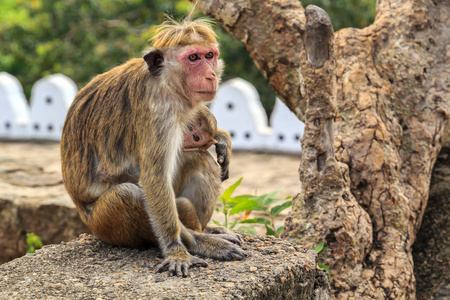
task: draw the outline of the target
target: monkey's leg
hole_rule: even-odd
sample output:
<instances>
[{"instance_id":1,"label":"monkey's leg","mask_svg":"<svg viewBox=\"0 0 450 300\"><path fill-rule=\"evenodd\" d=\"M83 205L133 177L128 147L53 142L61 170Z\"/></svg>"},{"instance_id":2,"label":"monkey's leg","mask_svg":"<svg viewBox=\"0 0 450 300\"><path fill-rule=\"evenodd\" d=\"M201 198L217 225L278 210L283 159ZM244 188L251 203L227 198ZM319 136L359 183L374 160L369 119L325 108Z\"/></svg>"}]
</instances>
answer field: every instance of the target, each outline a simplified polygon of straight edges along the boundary
<instances>
[{"instance_id":1,"label":"monkey's leg","mask_svg":"<svg viewBox=\"0 0 450 300\"><path fill-rule=\"evenodd\" d=\"M98 238L106 242L114 245L132 247L137 247L157 241L151 227L150 222L143 206L144 196L142 189L136 185L131 183L125 183L114 186L102 195L92 206L92 210L84 220L86 224Z\"/></svg>"},{"instance_id":2,"label":"monkey's leg","mask_svg":"<svg viewBox=\"0 0 450 300\"><path fill-rule=\"evenodd\" d=\"M202 166L198 172L191 173L189 179L180 194L187 201L191 202L194 207L201 225L202 231L200 231L187 225L183 222L186 227L197 231L215 235L221 238L240 245L242 242L241 236L237 233L226 228L212 225L208 225L211 219L218 198L220 194L220 184L219 169L213 157L208 153L204 153L204 155L193 156L192 160L196 160L198 164Z\"/></svg>"},{"instance_id":3,"label":"monkey's leg","mask_svg":"<svg viewBox=\"0 0 450 300\"><path fill-rule=\"evenodd\" d=\"M190 200L184 197L178 197L176 200L177 209L179 218L182 223L185 227L193 230L198 232L202 232L202 227L199 220L196 209L193 204Z\"/></svg>"}]
</instances>

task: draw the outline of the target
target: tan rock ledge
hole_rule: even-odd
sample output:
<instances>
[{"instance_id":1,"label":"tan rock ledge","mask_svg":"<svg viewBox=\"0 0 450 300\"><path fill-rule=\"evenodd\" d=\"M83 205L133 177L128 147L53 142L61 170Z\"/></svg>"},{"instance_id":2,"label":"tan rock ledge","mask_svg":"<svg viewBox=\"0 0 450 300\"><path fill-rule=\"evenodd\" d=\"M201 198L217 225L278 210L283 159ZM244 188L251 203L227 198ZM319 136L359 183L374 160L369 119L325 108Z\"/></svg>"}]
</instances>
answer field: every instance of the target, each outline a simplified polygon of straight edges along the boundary
<instances>
[{"instance_id":1,"label":"tan rock ledge","mask_svg":"<svg viewBox=\"0 0 450 300\"><path fill-rule=\"evenodd\" d=\"M317 268L317 254L313 251L308 251L287 241L274 238L270 236L245 236L243 246L248 256L242 261L224 262L207 258L209 266L205 268L192 267L189 271L189 276L185 278L168 277L167 273L155 273L154 268L161 260L160 253L156 248L134 249L112 246L100 241L94 236L84 234L75 240L57 245L49 245L33 254L29 254L0 266L0 299L210 299L330 299L328 277L322 269Z\"/></svg>"}]
</instances>

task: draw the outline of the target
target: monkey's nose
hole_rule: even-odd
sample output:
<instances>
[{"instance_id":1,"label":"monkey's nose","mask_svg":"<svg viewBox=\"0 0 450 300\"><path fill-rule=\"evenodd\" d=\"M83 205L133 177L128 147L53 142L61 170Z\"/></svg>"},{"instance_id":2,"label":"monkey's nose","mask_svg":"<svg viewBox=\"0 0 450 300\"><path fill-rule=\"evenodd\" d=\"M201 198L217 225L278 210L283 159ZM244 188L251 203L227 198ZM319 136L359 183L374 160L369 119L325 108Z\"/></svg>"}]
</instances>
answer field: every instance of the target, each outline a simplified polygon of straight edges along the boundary
<instances>
[{"instance_id":1,"label":"monkey's nose","mask_svg":"<svg viewBox=\"0 0 450 300\"><path fill-rule=\"evenodd\" d=\"M210 81L214 81L216 78L216 74L213 72L209 73L208 73L206 77L206 79Z\"/></svg>"}]
</instances>

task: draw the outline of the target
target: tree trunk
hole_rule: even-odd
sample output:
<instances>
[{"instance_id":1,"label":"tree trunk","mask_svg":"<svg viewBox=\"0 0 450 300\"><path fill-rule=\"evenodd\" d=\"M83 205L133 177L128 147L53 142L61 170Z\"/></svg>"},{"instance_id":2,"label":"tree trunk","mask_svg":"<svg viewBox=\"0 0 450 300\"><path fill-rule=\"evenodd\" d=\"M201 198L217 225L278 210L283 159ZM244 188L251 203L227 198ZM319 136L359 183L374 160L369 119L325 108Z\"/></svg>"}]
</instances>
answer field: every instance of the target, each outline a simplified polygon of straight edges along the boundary
<instances>
[{"instance_id":1,"label":"tree trunk","mask_svg":"<svg viewBox=\"0 0 450 300\"><path fill-rule=\"evenodd\" d=\"M308 57L312 49L323 43L308 39L308 19L300 2L293 0L203 0L197 5L203 12L220 21L225 28L243 42L255 63L281 98L306 124L305 135L302 141L304 152L300 167L302 183L300 195L295 201L292 212L286 223L286 236L308 246L324 241L328 242L323 258L331 270L333 292L336 299L415 299L415 282L411 251L427 203L431 173L439 151L450 108L450 30L450 2L442 0L420 0L416 1L378 0L376 21L365 29L343 29L336 33L330 52L322 68L315 66L315 60ZM333 104L337 105L337 114L334 122ZM324 80L321 89L316 80Z\"/></svg>"}]
</instances>

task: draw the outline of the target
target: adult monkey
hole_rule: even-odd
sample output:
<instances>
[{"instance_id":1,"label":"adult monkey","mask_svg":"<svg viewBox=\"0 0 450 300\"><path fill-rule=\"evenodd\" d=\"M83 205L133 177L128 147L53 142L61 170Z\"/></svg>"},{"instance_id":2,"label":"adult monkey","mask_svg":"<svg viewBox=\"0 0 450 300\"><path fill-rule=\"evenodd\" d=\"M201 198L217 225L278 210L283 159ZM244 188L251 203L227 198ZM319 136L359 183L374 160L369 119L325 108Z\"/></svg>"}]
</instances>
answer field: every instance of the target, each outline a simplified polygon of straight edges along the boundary
<instances>
[{"instance_id":1,"label":"adult monkey","mask_svg":"<svg viewBox=\"0 0 450 300\"><path fill-rule=\"evenodd\" d=\"M196 264L207 266L206 262L188 253L227 260L244 258L244 251L234 243L236 239L229 235L215 235L198 233L183 226L178 217L173 186L185 132L196 116L200 103L210 101L215 97L224 63L218 58L219 51L215 33L205 20L190 20L189 16L181 23L170 20L161 25L153 39L153 48L149 49L142 59L134 59L103 74L97 76L78 93L67 114L61 141L62 174L65 186L80 214L82 220L100 240L116 245L137 247L147 243L157 242L166 259L156 268L158 272L168 267L170 275L187 276L189 266ZM102 180L101 174L109 174L112 178L139 173L139 185L131 182L115 183Z\"/></svg>"}]
</instances>

